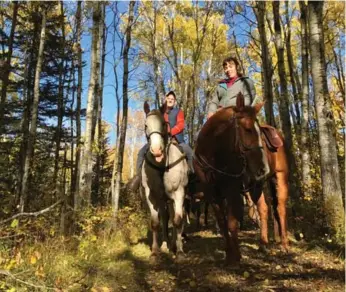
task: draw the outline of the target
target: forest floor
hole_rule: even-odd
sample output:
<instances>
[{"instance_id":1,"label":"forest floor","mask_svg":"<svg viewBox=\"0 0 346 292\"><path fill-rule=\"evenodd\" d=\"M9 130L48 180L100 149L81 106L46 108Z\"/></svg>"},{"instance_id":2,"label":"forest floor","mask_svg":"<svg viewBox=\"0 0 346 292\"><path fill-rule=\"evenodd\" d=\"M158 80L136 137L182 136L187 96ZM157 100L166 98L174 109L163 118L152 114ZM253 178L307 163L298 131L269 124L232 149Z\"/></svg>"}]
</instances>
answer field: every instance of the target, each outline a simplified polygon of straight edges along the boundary
<instances>
[{"instance_id":1,"label":"forest floor","mask_svg":"<svg viewBox=\"0 0 346 292\"><path fill-rule=\"evenodd\" d=\"M95 286L92 291L173 291L289 291L345 291L345 275L344 260L321 247L314 246L301 242L292 244L288 254L281 253L279 247L272 245L268 254L258 251L259 230L241 231L240 236L242 258L240 267L234 268L225 265L225 256L223 239L208 229L196 231L194 224L186 227L188 238L184 246L186 257L182 262L177 263L173 254L163 252L155 262L149 259L150 251L148 238L141 238L138 243L131 245L122 252L117 254L110 262L122 260L125 269L119 269L120 274L113 270L111 262L108 269L101 269L94 267L103 279L103 288ZM105 290L107 286L110 290Z\"/></svg>"},{"instance_id":2,"label":"forest floor","mask_svg":"<svg viewBox=\"0 0 346 292\"><path fill-rule=\"evenodd\" d=\"M134 214L126 218L124 228L129 230L115 233L106 233L104 228L96 235L81 238L76 241L72 238L59 240L53 238L41 244L37 243L33 246L24 248L17 252L15 259L7 261L13 266L6 268L16 277L3 277L3 291L78 291L104 292L127 291L133 292L152 291L178 292L197 291L305 291L345 291L345 262L343 256L331 252L315 242L308 243L303 241L291 243L289 254L283 254L277 245L271 245L268 254L258 251L259 229L251 228L240 232L240 246L242 257L240 266L236 268L225 265L224 243L222 238L214 233L212 229L203 228L197 232L194 220L185 229L187 236L184 246L186 256L179 264L172 253L161 253L156 261L150 260L150 250L151 234L146 234L145 228L135 238L131 239L140 225ZM20 283L19 279L26 281Z\"/></svg>"}]
</instances>

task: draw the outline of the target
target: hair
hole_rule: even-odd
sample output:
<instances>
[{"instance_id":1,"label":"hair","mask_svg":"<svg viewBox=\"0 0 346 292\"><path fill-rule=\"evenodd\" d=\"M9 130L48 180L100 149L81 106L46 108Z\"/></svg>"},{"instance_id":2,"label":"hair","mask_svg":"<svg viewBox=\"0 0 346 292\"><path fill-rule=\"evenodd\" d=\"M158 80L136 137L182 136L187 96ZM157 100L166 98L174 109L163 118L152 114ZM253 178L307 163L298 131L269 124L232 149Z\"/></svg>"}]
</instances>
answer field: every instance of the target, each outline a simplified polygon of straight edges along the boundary
<instances>
[{"instance_id":1,"label":"hair","mask_svg":"<svg viewBox=\"0 0 346 292\"><path fill-rule=\"evenodd\" d=\"M230 57L225 58L222 63L223 67L227 65L227 63L234 62L234 63L236 66L237 75L240 77L244 76L243 75L242 69L237 58L233 56L228 56Z\"/></svg>"},{"instance_id":2,"label":"hair","mask_svg":"<svg viewBox=\"0 0 346 292\"><path fill-rule=\"evenodd\" d=\"M171 90L172 91L170 91L164 96L168 97L169 95L173 95L175 100L177 100L175 93L175 92Z\"/></svg>"}]
</instances>

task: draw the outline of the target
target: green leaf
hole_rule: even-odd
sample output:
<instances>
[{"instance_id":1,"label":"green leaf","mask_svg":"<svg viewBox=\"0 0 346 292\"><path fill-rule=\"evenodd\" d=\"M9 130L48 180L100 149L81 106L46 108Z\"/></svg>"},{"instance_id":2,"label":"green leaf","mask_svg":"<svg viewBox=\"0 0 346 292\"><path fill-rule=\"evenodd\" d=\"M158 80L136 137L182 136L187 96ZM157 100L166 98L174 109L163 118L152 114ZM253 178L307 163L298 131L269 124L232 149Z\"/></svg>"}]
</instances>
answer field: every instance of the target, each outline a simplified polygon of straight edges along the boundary
<instances>
[{"instance_id":1,"label":"green leaf","mask_svg":"<svg viewBox=\"0 0 346 292\"><path fill-rule=\"evenodd\" d=\"M11 226L10 224L11 228L13 228L17 227L19 222L18 219L14 219L11 224Z\"/></svg>"}]
</instances>

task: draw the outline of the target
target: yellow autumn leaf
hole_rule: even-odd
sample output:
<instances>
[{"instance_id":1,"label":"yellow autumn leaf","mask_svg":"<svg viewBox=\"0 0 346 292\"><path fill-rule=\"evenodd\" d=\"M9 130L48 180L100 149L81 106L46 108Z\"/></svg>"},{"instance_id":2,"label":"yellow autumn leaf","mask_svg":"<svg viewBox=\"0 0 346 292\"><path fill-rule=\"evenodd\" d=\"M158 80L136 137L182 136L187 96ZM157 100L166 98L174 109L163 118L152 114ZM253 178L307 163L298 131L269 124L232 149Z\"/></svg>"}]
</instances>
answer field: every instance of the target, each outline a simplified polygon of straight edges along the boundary
<instances>
[{"instance_id":1,"label":"yellow autumn leaf","mask_svg":"<svg viewBox=\"0 0 346 292\"><path fill-rule=\"evenodd\" d=\"M30 262L32 265L36 264L37 260L36 256L31 256L30 258Z\"/></svg>"}]
</instances>

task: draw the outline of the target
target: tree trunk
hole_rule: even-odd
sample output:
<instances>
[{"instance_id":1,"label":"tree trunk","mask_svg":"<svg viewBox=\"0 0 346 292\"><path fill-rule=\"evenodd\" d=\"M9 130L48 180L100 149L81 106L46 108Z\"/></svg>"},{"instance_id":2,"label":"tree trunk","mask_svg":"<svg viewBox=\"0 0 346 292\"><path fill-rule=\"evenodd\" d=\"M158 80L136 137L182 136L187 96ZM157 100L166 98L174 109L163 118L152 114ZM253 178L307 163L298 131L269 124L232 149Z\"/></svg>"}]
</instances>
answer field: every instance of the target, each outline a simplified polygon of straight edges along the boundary
<instances>
[{"instance_id":1,"label":"tree trunk","mask_svg":"<svg viewBox=\"0 0 346 292\"><path fill-rule=\"evenodd\" d=\"M62 130L62 126L64 110L64 94L65 72L65 65L64 67L65 59L65 25L63 1L60 1L60 22L62 34L62 45L60 51L59 73L58 96L58 101L57 114L58 120L55 137L56 139L55 143L56 145L55 151L54 168L53 180L55 185L55 188L58 198L60 194L57 193L59 181L58 175L59 169L59 158L61 138Z\"/></svg>"},{"instance_id":2,"label":"tree trunk","mask_svg":"<svg viewBox=\"0 0 346 292\"><path fill-rule=\"evenodd\" d=\"M296 159L293 153L293 138L290 119L288 99L287 78L285 70L284 57L284 50L283 41L281 35L281 29L279 9L280 3L279 1L272 2L273 8L274 19L275 39L275 46L278 58L278 70L280 82L280 97L279 110L281 118L282 124L282 129L284 134L286 146L286 154L290 162L289 167L289 175L291 191L291 195L298 207L299 206L300 194L300 189Z\"/></svg>"},{"instance_id":3,"label":"tree trunk","mask_svg":"<svg viewBox=\"0 0 346 292\"><path fill-rule=\"evenodd\" d=\"M19 6L18 1L14 1L13 4L12 23L11 30L8 42L8 50L5 63L2 69L3 71L2 73L1 71L2 79L2 87L1 91L0 108L0 135L4 132L5 128L4 113L6 101L7 92L7 88L9 83L9 77L11 70L11 62L13 50L14 36L16 28L17 22L18 8Z\"/></svg>"},{"instance_id":4,"label":"tree trunk","mask_svg":"<svg viewBox=\"0 0 346 292\"><path fill-rule=\"evenodd\" d=\"M107 35L106 32L106 26L104 22L105 12L105 5L103 6L102 19L100 22L100 38L102 41L101 67L100 78L101 78L100 83L99 89L97 93L97 96L99 100L97 118L97 124L96 135L95 139L97 142L97 147L98 151L96 159L95 182L94 194L93 203L94 204L100 203L100 198L104 197L100 193L100 188L101 166L102 168L101 161L102 149L103 149L102 145L104 136L103 134L102 119L103 97L104 75L105 66L106 48Z\"/></svg>"},{"instance_id":5,"label":"tree trunk","mask_svg":"<svg viewBox=\"0 0 346 292\"><path fill-rule=\"evenodd\" d=\"M344 235L344 210L343 206L336 148L336 140L333 134L334 126L333 116L330 105L329 94L327 85L325 57L324 50L324 39L322 25L323 2L308 1L309 23L310 54L311 58L311 68L314 94L319 136L319 145L321 165L321 171L322 187L324 202L324 209L328 225L333 236L340 240Z\"/></svg>"},{"instance_id":6,"label":"tree trunk","mask_svg":"<svg viewBox=\"0 0 346 292\"><path fill-rule=\"evenodd\" d=\"M131 44L132 31L132 27L134 20L134 13L135 1L130 1L129 5L128 18L128 23L125 32L125 37L126 37L124 50L123 51L123 68L124 68L122 88L123 96L123 102L122 109L123 113L118 146L116 150L117 154L114 161L116 168L114 166L113 171L115 170L115 185L113 190L112 188L112 204L114 215L115 216L117 215L119 200L120 190L122 175L123 164L124 150L126 138L128 107L128 90L129 68L129 51Z\"/></svg>"},{"instance_id":7,"label":"tree trunk","mask_svg":"<svg viewBox=\"0 0 346 292\"><path fill-rule=\"evenodd\" d=\"M31 122L29 131L28 142L26 151L25 156L23 177L22 181L20 201L19 206L19 212L24 212L25 207L27 202L26 203L28 188L28 184L29 170L31 166L34 153L34 146L36 138L36 133L38 113L38 109L39 99L40 95L39 88L40 77L43 59L43 54L45 41L46 25L46 12L43 7L42 14L41 33L40 38L40 42L35 73L34 96L32 109Z\"/></svg>"},{"instance_id":8,"label":"tree trunk","mask_svg":"<svg viewBox=\"0 0 346 292\"><path fill-rule=\"evenodd\" d=\"M302 96L301 94L302 105L301 112L302 110L301 123L301 156L302 176L302 180L304 193L309 194L310 190L310 155L309 150L310 146L309 135L309 83L308 60L308 49L307 14L307 8L305 2L299 1L301 13L300 21L301 25L301 40L302 44L301 49L302 61Z\"/></svg>"},{"instance_id":9,"label":"tree trunk","mask_svg":"<svg viewBox=\"0 0 346 292\"><path fill-rule=\"evenodd\" d=\"M299 105L300 102L299 97L301 94L297 89L296 81L294 71L295 73L295 68L292 54L291 45L291 29L289 15L289 2L286 0L285 2L286 12L287 34L287 36L285 32L286 48L287 56L289 72L292 88L294 104L295 119L296 123L294 125L296 135L300 134L301 121L301 117Z\"/></svg>"},{"instance_id":10,"label":"tree trunk","mask_svg":"<svg viewBox=\"0 0 346 292\"><path fill-rule=\"evenodd\" d=\"M88 92L87 110L86 117L86 128L85 133L84 152L80 172L80 185L79 189L81 202L80 202L82 207L90 205L91 201L92 170L92 160L93 150L92 152L93 137L92 133L94 132L93 127L93 119L96 115L95 111L98 109L95 106L95 87L98 81L99 76L97 74L97 64L99 57L97 54L97 49L99 45L100 38L99 37L99 23L101 16L101 2L93 2L93 21L92 44L91 61L90 78ZM77 205L80 206L79 202Z\"/></svg>"},{"instance_id":11,"label":"tree trunk","mask_svg":"<svg viewBox=\"0 0 346 292\"><path fill-rule=\"evenodd\" d=\"M265 24L265 20L266 2L262 1L257 1L254 10L257 20L258 24L258 28L260 36L261 46L261 55L263 75L263 97L266 101L265 106L265 110L266 122L270 125L275 126L275 121L273 109L273 99L274 101L272 83L271 83L274 71L272 67L272 63L268 47L266 32Z\"/></svg>"},{"instance_id":12,"label":"tree trunk","mask_svg":"<svg viewBox=\"0 0 346 292\"><path fill-rule=\"evenodd\" d=\"M78 1L77 4L76 21L77 29L76 27L77 41L78 51L77 55L78 67L78 78L77 93L76 116L76 143L77 141L76 149L75 168L74 172L74 176L72 184L72 192L74 199L74 208L79 208L79 192L80 170L81 144L81 106L82 84L82 60L81 37L81 32L82 34L81 27L82 17L81 13L82 7L82 1Z\"/></svg>"}]
</instances>

